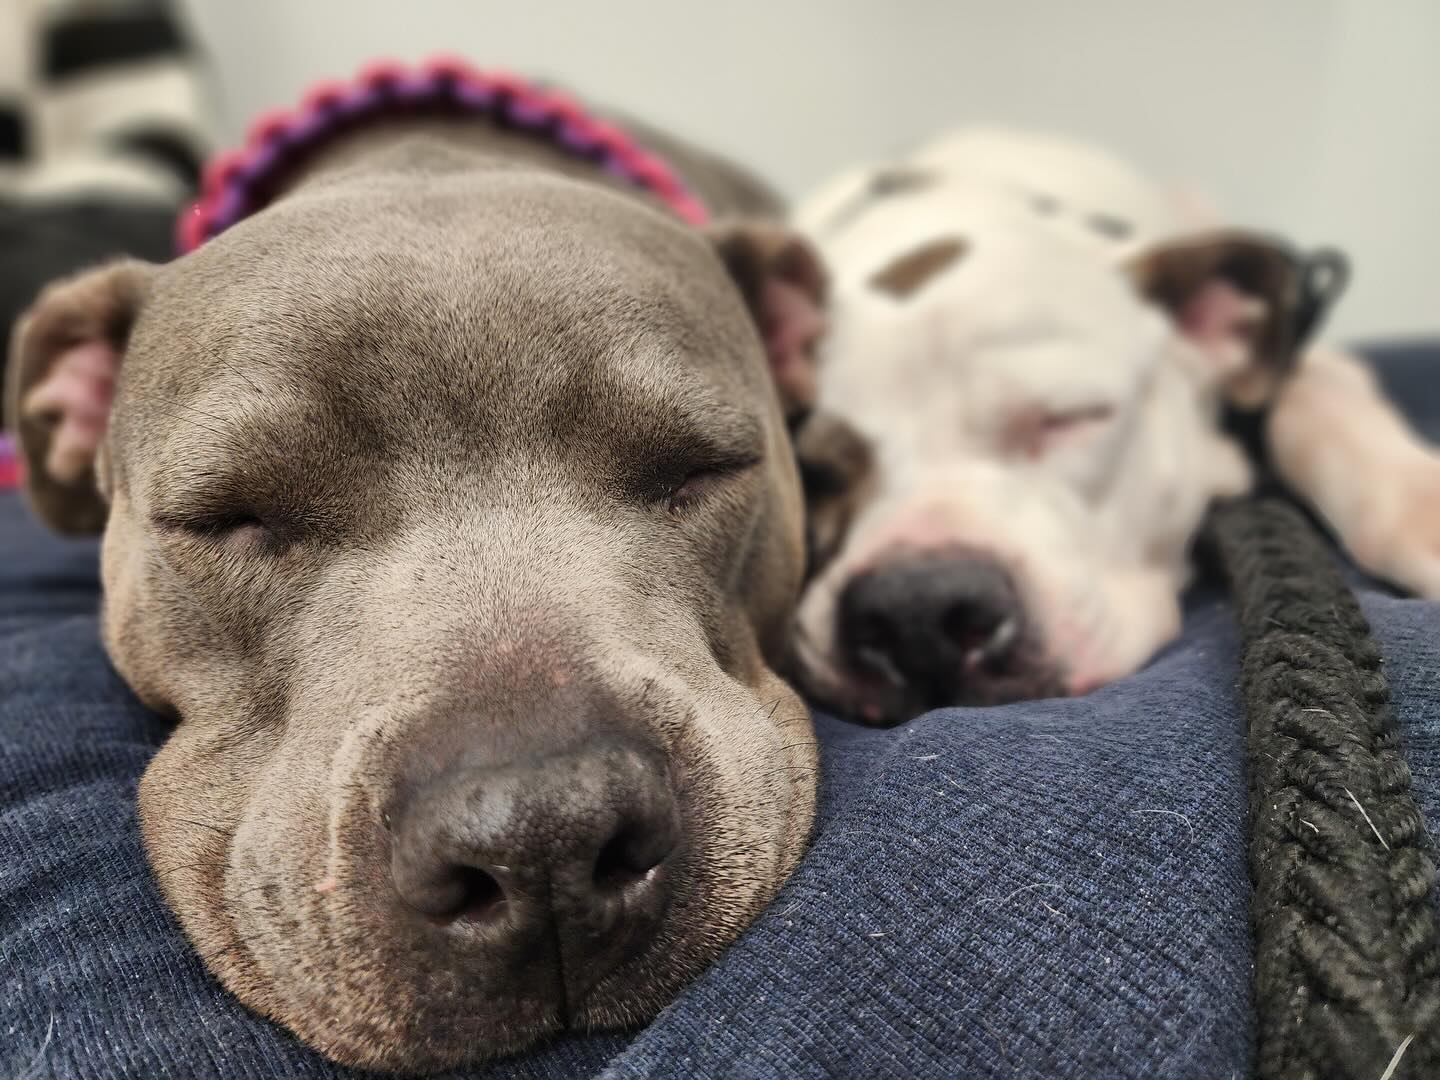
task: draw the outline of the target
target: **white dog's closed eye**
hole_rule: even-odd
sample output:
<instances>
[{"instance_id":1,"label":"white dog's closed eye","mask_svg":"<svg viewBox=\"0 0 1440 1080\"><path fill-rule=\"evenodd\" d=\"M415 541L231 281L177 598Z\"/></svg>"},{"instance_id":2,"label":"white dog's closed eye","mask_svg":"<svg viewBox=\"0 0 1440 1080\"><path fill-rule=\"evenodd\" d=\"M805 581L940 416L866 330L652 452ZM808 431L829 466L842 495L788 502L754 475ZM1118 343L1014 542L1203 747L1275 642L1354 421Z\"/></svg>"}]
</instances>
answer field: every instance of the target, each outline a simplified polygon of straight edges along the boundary
<instances>
[{"instance_id":1,"label":"white dog's closed eye","mask_svg":"<svg viewBox=\"0 0 1440 1080\"><path fill-rule=\"evenodd\" d=\"M1033 460L1092 435L1117 418L1116 406L1101 403L1068 408L1051 408L1044 405L1035 405L1018 410L1004 427L1004 445Z\"/></svg>"}]
</instances>

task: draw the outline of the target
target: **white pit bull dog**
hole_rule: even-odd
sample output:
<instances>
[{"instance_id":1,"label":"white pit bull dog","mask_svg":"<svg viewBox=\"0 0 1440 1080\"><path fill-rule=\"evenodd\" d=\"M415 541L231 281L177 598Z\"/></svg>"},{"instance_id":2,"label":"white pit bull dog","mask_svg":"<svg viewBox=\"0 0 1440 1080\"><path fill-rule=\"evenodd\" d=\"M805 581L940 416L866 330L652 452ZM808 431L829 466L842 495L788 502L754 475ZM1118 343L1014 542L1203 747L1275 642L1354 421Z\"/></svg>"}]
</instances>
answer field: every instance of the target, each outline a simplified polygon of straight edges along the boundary
<instances>
[{"instance_id":1,"label":"white pit bull dog","mask_svg":"<svg viewBox=\"0 0 1440 1080\"><path fill-rule=\"evenodd\" d=\"M833 271L831 329L821 369L821 404L850 421L869 448L818 422L801 454L813 457L812 540L820 564L797 618L796 656L801 680L816 698L870 723L892 723L931 707L1084 692L1136 669L1177 633L1192 541L1210 500L1247 491L1254 482L1252 462L1221 422L1226 409L1265 410L1263 453L1283 483L1318 509L1362 567L1422 595L1440 598L1440 457L1410 432L1360 361L1330 349L1298 350L1343 282L1344 262L1330 253L1304 259L1265 235L1219 229L1186 203L1102 152L1057 138L977 130L944 137L895 165L855 169L804 203L798 223L819 244Z\"/></svg>"}]
</instances>

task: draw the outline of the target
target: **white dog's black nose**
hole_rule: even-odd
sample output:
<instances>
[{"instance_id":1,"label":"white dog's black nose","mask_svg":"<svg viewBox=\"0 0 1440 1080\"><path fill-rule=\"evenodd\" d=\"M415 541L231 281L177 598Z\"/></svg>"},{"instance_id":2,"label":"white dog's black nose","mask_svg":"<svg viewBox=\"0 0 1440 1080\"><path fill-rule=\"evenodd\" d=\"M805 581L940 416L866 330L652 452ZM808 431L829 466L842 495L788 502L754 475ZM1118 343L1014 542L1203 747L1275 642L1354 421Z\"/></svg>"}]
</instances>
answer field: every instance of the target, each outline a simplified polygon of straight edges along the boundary
<instances>
[{"instance_id":1,"label":"white dog's black nose","mask_svg":"<svg viewBox=\"0 0 1440 1080\"><path fill-rule=\"evenodd\" d=\"M433 778L393 813L391 872L396 892L407 907L434 922L445 940L436 941L441 952L477 948L520 981L564 980L561 992L572 1004L602 977L649 942L668 906L673 863L682 834L679 812L663 757L625 741L607 741L491 767L461 763ZM535 985L513 988L534 993Z\"/></svg>"},{"instance_id":2,"label":"white dog's black nose","mask_svg":"<svg viewBox=\"0 0 1440 1080\"><path fill-rule=\"evenodd\" d=\"M935 706L987 699L986 683L1003 677L1020 644L1024 615L1012 578L997 561L967 552L945 551L896 555L851 579L839 599L838 632L842 649L851 662L905 695Z\"/></svg>"}]
</instances>

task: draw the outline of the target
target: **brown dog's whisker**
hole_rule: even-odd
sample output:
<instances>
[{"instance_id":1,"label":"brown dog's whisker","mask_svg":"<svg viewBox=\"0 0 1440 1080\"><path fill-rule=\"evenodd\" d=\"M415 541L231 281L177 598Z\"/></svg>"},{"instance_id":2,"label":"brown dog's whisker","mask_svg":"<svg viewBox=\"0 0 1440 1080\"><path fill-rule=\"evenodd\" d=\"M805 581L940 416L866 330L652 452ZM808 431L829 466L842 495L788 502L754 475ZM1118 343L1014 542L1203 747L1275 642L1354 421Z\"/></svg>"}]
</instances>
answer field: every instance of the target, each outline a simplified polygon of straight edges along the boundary
<instances>
[{"instance_id":1,"label":"brown dog's whisker","mask_svg":"<svg viewBox=\"0 0 1440 1080\"><path fill-rule=\"evenodd\" d=\"M777 731L784 732L793 727L803 727L811 730L812 719L808 712L796 715L782 717L771 721Z\"/></svg>"},{"instance_id":2,"label":"brown dog's whisker","mask_svg":"<svg viewBox=\"0 0 1440 1080\"><path fill-rule=\"evenodd\" d=\"M158 877L168 877L185 872L194 873L204 873L213 871L219 868L220 864L211 862L198 862L200 863L185 864L164 868L154 868L153 872Z\"/></svg>"},{"instance_id":3,"label":"brown dog's whisker","mask_svg":"<svg viewBox=\"0 0 1440 1080\"><path fill-rule=\"evenodd\" d=\"M173 396L161 397L151 395L138 391L130 391L136 398L150 406L162 409L180 409L214 421L219 424L228 426L233 424L233 419L204 410L178 397ZM166 414L178 420L184 418L171 414Z\"/></svg>"},{"instance_id":4,"label":"brown dog's whisker","mask_svg":"<svg viewBox=\"0 0 1440 1080\"><path fill-rule=\"evenodd\" d=\"M170 419L190 424L203 430L222 440L229 438L231 434L205 424L183 415L169 412L164 409L156 409L160 414Z\"/></svg>"},{"instance_id":5,"label":"brown dog's whisker","mask_svg":"<svg viewBox=\"0 0 1440 1080\"><path fill-rule=\"evenodd\" d=\"M184 409L212 420L220 424L228 424L232 422L226 418L199 408L179 399L172 398L165 402L168 406Z\"/></svg>"},{"instance_id":6,"label":"brown dog's whisker","mask_svg":"<svg viewBox=\"0 0 1440 1080\"><path fill-rule=\"evenodd\" d=\"M228 829L205 822L189 818L177 817L173 819L179 822L214 831L215 833L228 838L233 831Z\"/></svg>"},{"instance_id":7,"label":"brown dog's whisker","mask_svg":"<svg viewBox=\"0 0 1440 1080\"><path fill-rule=\"evenodd\" d=\"M232 372L243 381L260 397L265 397L264 392L257 383L237 365L217 355L216 359L221 365Z\"/></svg>"},{"instance_id":8,"label":"brown dog's whisker","mask_svg":"<svg viewBox=\"0 0 1440 1080\"><path fill-rule=\"evenodd\" d=\"M777 696L772 702L760 704L757 708L757 712L765 712L767 721L773 717L783 699Z\"/></svg>"}]
</instances>

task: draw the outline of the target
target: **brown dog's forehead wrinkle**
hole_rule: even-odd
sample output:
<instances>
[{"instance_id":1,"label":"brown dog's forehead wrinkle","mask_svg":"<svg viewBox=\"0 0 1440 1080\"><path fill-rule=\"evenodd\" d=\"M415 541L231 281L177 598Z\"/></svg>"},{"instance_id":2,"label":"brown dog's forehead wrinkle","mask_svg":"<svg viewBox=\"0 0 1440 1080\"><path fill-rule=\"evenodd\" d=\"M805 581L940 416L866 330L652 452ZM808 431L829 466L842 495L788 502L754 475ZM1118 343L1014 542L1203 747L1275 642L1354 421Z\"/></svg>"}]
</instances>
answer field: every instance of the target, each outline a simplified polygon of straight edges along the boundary
<instances>
[{"instance_id":1,"label":"brown dog's forehead wrinkle","mask_svg":"<svg viewBox=\"0 0 1440 1080\"><path fill-rule=\"evenodd\" d=\"M541 409L539 430L553 455L573 463L576 478L582 482L599 469L620 481L640 473L677 481L690 469L759 458L766 448L766 400L758 395L748 395L731 380L709 373L699 373L665 349L666 358L657 362L653 350L636 349L592 369L585 377L573 371Z\"/></svg>"}]
</instances>

